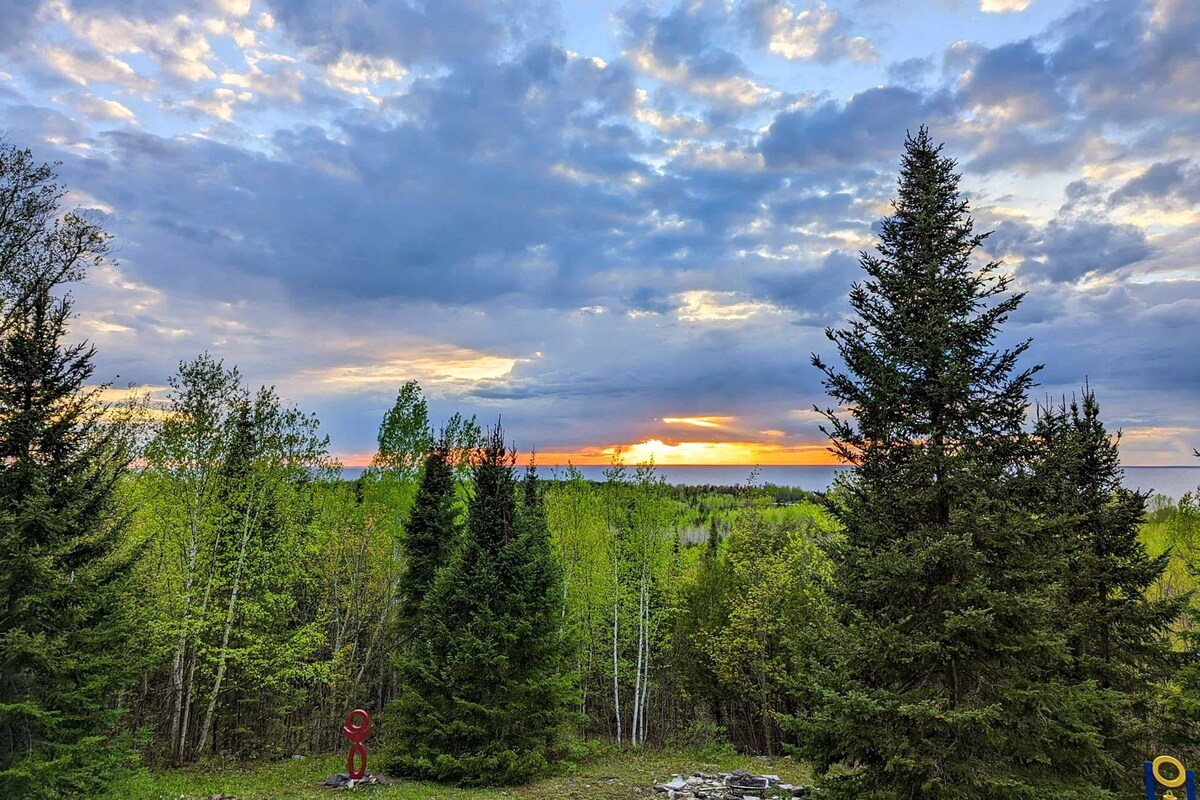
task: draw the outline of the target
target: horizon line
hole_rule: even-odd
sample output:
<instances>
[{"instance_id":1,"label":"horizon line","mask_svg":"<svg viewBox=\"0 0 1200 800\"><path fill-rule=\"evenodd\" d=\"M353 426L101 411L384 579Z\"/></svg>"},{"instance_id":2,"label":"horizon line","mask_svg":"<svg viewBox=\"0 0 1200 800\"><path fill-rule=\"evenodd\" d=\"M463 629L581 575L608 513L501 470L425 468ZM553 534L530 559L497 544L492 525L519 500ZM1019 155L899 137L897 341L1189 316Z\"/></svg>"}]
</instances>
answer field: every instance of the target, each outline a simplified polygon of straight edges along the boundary
<instances>
[{"instance_id":1,"label":"horizon line","mask_svg":"<svg viewBox=\"0 0 1200 800\"><path fill-rule=\"evenodd\" d=\"M617 465L629 468L635 468L641 466L651 466L655 468L731 468L738 467L761 468L853 468L848 464L763 464L741 463L717 464L700 463L694 464L676 464L628 463ZM1124 469L1200 469L1200 464L1169 464L1161 465L1129 464L1120 466ZM537 468L598 467L613 467L610 463L568 463L541 464L536 464ZM365 469L373 465L369 464L340 464L344 468L360 468ZM518 466L529 466L526 464L518 464Z\"/></svg>"}]
</instances>

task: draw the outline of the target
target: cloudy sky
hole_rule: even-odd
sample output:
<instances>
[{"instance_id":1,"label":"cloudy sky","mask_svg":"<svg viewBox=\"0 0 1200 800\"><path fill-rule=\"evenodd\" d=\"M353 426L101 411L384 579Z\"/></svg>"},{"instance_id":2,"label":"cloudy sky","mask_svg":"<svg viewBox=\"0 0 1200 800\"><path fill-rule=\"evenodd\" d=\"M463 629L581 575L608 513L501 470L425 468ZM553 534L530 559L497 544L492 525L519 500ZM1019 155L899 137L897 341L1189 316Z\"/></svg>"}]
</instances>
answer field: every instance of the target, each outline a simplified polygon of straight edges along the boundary
<instances>
[{"instance_id":1,"label":"cloudy sky","mask_svg":"<svg viewBox=\"0 0 1200 800\"><path fill-rule=\"evenodd\" d=\"M457 410L503 420L521 448L538 447L541 462L605 460L613 447L663 463L816 463L827 459L811 406L824 398L809 354L831 352L822 330L846 313L845 296L890 197L905 130L925 122L958 160L979 226L994 230L988 254L1003 259L1029 296L1005 336L1035 338L1029 359L1046 363L1039 393L1062 394L1090 379L1111 426L1123 428L1126 464L1184 464L1200 441L1200 4L1192 0L683 0L0 0L0 131L44 160L59 160L73 203L95 210L116 238L117 262L78 287L78 333L98 344L102 376L159 388L180 360L208 350L320 416L336 451L349 465L370 458L378 421L405 379L422 382L436 418Z\"/></svg>"}]
</instances>

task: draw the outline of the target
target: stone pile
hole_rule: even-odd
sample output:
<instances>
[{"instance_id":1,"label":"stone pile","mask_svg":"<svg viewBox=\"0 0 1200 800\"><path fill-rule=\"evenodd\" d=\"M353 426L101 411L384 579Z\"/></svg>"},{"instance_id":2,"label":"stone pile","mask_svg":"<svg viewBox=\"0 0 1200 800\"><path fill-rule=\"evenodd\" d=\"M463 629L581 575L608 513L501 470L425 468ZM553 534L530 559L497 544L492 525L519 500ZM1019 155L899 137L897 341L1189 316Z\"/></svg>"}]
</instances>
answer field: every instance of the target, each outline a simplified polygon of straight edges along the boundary
<instances>
[{"instance_id":1,"label":"stone pile","mask_svg":"<svg viewBox=\"0 0 1200 800\"><path fill-rule=\"evenodd\" d=\"M740 770L730 773L709 773L697 772L687 778L676 774L671 780L655 785L654 790L672 800L740 800L747 798L770 800L774 798L806 798L811 796L809 788L781 782L777 775L758 775L745 770Z\"/></svg>"},{"instance_id":2,"label":"stone pile","mask_svg":"<svg viewBox=\"0 0 1200 800\"><path fill-rule=\"evenodd\" d=\"M350 778L349 773L341 772L330 777L325 781L325 785L333 789L352 789L363 786L384 786L388 785L387 781L382 775L371 773L366 774L363 778L357 780Z\"/></svg>"}]
</instances>

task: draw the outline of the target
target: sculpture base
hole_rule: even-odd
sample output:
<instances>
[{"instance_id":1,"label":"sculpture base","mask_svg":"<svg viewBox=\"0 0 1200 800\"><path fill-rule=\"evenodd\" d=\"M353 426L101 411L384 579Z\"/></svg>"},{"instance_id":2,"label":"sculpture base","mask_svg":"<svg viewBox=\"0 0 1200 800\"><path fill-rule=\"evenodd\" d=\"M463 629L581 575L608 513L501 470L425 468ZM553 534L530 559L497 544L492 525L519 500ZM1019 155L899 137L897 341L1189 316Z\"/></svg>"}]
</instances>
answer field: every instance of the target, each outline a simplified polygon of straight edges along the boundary
<instances>
[{"instance_id":1,"label":"sculpture base","mask_svg":"<svg viewBox=\"0 0 1200 800\"><path fill-rule=\"evenodd\" d=\"M364 786L384 786L388 785L387 779L382 775L371 773L367 773L361 778L356 780L351 778L348 773L342 772L329 777L325 782L326 786L332 789L352 789Z\"/></svg>"}]
</instances>

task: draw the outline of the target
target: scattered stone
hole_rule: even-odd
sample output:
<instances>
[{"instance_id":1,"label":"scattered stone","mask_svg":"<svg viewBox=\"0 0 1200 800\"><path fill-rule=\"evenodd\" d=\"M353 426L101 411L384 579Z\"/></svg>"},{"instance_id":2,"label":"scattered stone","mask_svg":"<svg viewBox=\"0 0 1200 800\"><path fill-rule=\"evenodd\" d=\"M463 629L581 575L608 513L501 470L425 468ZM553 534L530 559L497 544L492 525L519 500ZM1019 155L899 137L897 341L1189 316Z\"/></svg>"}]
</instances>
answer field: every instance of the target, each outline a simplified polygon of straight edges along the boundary
<instances>
[{"instance_id":1,"label":"scattered stone","mask_svg":"<svg viewBox=\"0 0 1200 800\"><path fill-rule=\"evenodd\" d=\"M300 754L292 754L291 759L295 761L306 760L307 756Z\"/></svg>"},{"instance_id":2,"label":"scattered stone","mask_svg":"<svg viewBox=\"0 0 1200 800\"><path fill-rule=\"evenodd\" d=\"M738 800L774 800L778 798L803 798L811 796L809 788L781 782L777 775L760 775L744 770L738 770L731 773L720 773L714 774L698 772L689 777L675 775L670 780L654 785L654 791L670 800Z\"/></svg>"},{"instance_id":3,"label":"scattered stone","mask_svg":"<svg viewBox=\"0 0 1200 800\"><path fill-rule=\"evenodd\" d=\"M384 776L373 773L367 773L363 778L355 780L350 778L348 773L343 772L331 776L325 781L325 785L333 789L353 789L365 786L387 786L388 782Z\"/></svg>"}]
</instances>

